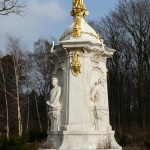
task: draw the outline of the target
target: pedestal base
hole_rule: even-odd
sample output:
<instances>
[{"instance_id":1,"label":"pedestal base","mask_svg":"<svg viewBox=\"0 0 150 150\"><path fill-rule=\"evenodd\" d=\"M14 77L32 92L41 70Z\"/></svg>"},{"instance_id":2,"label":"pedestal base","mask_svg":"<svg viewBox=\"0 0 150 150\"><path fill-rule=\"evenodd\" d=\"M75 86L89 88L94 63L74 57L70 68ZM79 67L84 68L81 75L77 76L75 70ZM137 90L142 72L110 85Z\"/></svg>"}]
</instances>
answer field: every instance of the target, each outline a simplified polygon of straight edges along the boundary
<instances>
[{"instance_id":1,"label":"pedestal base","mask_svg":"<svg viewBox=\"0 0 150 150\"><path fill-rule=\"evenodd\" d=\"M60 150L58 149L44 149L40 148L37 150ZM98 150L119 150L117 149L95 149ZM88 150L86 149L72 149L75 150ZM94 149L89 149L92 150L96 150ZM67 148L67 150L68 150L68 149Z\"/></svg>"},{"instance_id":2,"label":"pedestal base","mask_svg":"<svg viewBox=\"0 0 150 150\"><path fill-rule=\"evenodd\" d=\"M115 140L114 135L114 131L110 131L112 132L106 134L102 134L96 131L81 131L76 132L70 131L72 132L66 131L62 131L64 132L58 131L60 132L48 132L48 136L47 140L54 143L54 149L38 149L41 150L78 150L105 150L122 150L122 147L118 145L118 144Z\"/></svg>"}]
</instances>

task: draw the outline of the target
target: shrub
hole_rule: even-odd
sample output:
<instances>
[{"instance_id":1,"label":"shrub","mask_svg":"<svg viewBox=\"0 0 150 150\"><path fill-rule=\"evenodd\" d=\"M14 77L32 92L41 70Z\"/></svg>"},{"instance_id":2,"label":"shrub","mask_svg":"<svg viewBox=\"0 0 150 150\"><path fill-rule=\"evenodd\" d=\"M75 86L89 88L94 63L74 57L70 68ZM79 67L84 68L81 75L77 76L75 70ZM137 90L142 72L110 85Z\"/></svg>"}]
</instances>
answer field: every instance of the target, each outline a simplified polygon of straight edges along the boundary
<instances>
[{"instance_id":1,"label":"shrub","mask_svg":"<svg viewBox=\"0 0 150 150\"><path fill-rule=\"evenodd\" d=\"M54 145L52 141L50 140L48 141L47 139L45 142L45 140L41 142L41 146L39 147L44 148L50 149L54 148Z\"/></svg>"},{"instance_id":2,"label":"shrub","mask_svg":"<svg viewBox=\"0 0 150 150\"><path fill-rule=\"evenodd\" d=\"M47 138L47 133L46 132L34 131L30 131L29 138L29 142L33 142L38 141L38 142L42 141L42 140Z\"/></svg>"},{"instance_id":3,"label":"shrub","mask_svg":"<svg viewBox=\"0 0 150 150\"><path fill-rule=\"evenodd\" d=\"M27 133L22 136L11 136L9 140L5 137L1 137L0 140L0 149L5 150L24 150L24 148L26 144L28 141L28 133Z\"/></svg>"}]
</instances>

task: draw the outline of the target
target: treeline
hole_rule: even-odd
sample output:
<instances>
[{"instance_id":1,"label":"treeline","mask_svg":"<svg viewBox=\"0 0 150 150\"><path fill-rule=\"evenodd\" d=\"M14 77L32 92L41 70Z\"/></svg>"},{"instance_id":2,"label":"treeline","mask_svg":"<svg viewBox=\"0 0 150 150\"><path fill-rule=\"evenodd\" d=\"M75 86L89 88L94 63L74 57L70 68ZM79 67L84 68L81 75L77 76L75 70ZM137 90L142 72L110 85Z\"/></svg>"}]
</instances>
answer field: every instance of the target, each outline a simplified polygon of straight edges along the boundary
<instances>
[{"instance_id":1,"label":"treeline","mask_svg":"<svg viewBox=\"0 0 150 150\"><path fill-rule=\"evenodd\" d=\"M8 36L7 41L6 47L7 53L5 56L1 56L0 61L0 124L1 124L0 128L0 132L5 135L6 135L9 140L11 134L12 135L21 136L27 132L33 136L30 138L37 138L41 132L45 134L48 126L47 119L47 107L45 101L49 99L50 84L51 74L53 66L51 62L45 56L45 52L51 48L51 43L44 39L40 39L34 43L34 51L33 53L25 51L25 47L23 42L18 37Z\"/></svg>"},{"instance_id":2,"label":"treeline","mask_svg":"<svg viewBox=\"0 0 150 150\"><path fill-rule=\"evenodd\" d=\"M126 134L126 136L130 136L132 138L139 138L139 142L150 138L150 0L121 0L114 10L110 12L107 16L101 19L94 21L90 21L91 24L102 37L104 40L106 45L116 50L115 54L108 60L107 65L109 71L108 74L108 85L109 95L110 113L111 123L113 127L117 132L120 136Z\"/></svg>"}]
</instances>

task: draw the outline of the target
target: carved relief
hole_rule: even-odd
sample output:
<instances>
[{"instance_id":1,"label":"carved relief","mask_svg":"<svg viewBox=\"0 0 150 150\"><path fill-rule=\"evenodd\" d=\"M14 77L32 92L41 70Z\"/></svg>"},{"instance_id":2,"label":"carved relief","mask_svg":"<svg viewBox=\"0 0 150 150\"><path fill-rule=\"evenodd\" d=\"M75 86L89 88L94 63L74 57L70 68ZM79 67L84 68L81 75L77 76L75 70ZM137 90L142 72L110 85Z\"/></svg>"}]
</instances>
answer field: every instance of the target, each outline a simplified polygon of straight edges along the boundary
<instances>
[{"instance_id":1,"label":"carved relief","mask_svg":"<svg viewBox=\"0 0 150 150\"><path fill-rule=\"evenodd\" d=\"M102 61L106 62L106 58L101 55L103 54L99 53L97 54L96 54L91 57L91 61L93 62L100 63L98 62Z\"/></svg>"},{"instance_id":2,"label":"carved relief","mask_svg":"<svg viewBox=\"0 0 150 150\"><path fill-rule=\"evenodd\" d=\"M74 76L75 75L76 77L80 72L81 74L81 64L79 60L78 59L78 53L77 52L73 52L71 66L71 70Z\"/></svg>"},{"instance_id":3,"label":"carved relief","mask_svg":"<svg viewBox=\"0 0 150 150\"><path fill-rule=\"evenodd\" d=\"M93 114L93 122L92 122L95 128L95 130L100 130L102 132L106 130L108 120L107 122L107 120L109 115L108 111L102 110L95 106L94 106L92 110L91 111Z\"/></svg>"},{"instance_id":4,"label":"carved relief","mask_svg":"<svg viewBox=\"0 0 150 150\"><path fill-rule=\"evenodd\" d=\"M100 109L100 106L105 106L106 100L106 91L104 87L105 82L106 82L103 78L99 78L97 83L96 81L95 84L92 88L90 94L90 98L93 103L93 106L91 107L91 111L93 115L92 114L93 118L92 116L93 120L93 123L95 127L95 130L99 130L103 131L104 124L106 121L106 119L105 119L108 115L109 114L104 111Z\"/></svg>"},{"instance_id":5,"label":"carved relief","mask_svg":"<svg viewBox=\"0 0 150 150\"><path fill-rule=\"evenodd\" d=\"M59 130L60 120L60 114L61 106L60 102L61 92L61 88L58 84L58 79L56 78L52 78L52 83L53 87L50 93L50 100L49 100L45 103L47 103L48 106L49 104L49 110L48 114L49 118L51 121L51 131L55 131Z\"/></svg>"},{"instance_id":6,"label":"carved relief","mask_svg":"<svg viewBox=\"0 0 150 150\"><path fill-rule=\"evenodd\" d=\"M92 63L94 64L90 64L92 65L92 69L90 73L90 88L94 87L95 83L98 83L98 79L100 78L104 78L104 72L102 68L100 68L98 63Z\"/></svg>"},{"instance_id":7,"label":"carved relief","mask_svg":"<svg viewBox=\"0 0 150 150\"><path fill-rule=\"evenodd\" d=\"M91 90L91 95L90 93L91 97L90 97L93 102L98 105L103 106L105 104L106 96L106 92L104 87L105 81L103 78L100 78L97 83Z\"/></svg>"}]
</instances>

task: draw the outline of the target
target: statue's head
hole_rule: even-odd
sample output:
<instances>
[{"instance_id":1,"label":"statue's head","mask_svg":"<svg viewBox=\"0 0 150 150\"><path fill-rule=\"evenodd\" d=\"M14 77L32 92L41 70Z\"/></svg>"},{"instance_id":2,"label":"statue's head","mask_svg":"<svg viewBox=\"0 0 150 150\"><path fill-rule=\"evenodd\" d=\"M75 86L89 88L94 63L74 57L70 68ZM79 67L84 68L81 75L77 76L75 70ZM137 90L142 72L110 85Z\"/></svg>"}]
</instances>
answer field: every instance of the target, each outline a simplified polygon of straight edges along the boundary
<instances>
[{"instance_id":1,"label":"statue's head","mask_svg":"<svg viewBox=\"0 0 150 150\"><path fill-rule=\"evenodd\" d=\"M104 85L105 81L105 79L101 77L101 78L98 79L98 84L100 84Z\"/></svg>"},{"instance_id":2,"label":"statue's head","mask_svg":"<svg viewBox=\"0 0 150 150\"><path fill-rule=\"evenodd\" d=\"M52 85L54 86L58 85L58 79L54 77L52 79Z\"/></svg>"},{"instance_id":3,"label":"statue's head","mask_svg":"<svg viewBox=\"0 0 150 150\"><path fill-rule=\"evenodd\" d=\"M96 81L95 80L94 85L97 85L99 83Z\"/></svg>"}]
</instances>

